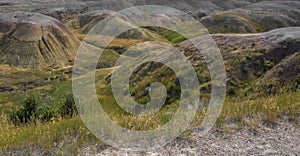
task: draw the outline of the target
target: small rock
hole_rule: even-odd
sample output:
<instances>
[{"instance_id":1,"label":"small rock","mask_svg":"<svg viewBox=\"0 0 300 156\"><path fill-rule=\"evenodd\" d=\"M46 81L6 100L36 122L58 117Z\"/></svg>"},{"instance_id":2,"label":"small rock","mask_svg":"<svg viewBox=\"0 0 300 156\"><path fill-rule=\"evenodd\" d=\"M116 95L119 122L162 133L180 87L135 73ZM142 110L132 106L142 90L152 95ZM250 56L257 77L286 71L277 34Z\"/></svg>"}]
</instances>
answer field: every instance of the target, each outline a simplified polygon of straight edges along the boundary
<instances>
[{"instance_id":1,"label":"small rock","mask_svg":"<svg viewBox=\"0 0 300 156\"><path fill-rule=\"evenodd\" d=\"M263 151L262 155L265 155L276 154L276 151L271 149L266 149L268 150Z\"/></svg>"}]
</instances>

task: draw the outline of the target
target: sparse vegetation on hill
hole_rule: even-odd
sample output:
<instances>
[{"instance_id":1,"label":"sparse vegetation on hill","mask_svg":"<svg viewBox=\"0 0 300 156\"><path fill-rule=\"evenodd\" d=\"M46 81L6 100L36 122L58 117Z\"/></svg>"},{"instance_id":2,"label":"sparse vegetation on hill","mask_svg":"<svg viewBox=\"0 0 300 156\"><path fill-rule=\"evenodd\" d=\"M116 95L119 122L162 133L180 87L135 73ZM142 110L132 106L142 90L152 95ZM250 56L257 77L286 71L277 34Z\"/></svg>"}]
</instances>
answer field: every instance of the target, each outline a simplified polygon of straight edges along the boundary
<instances>
[{"instance_id":1,"label":"sparse vegetation on hill","mask_svg":"<svg viewBox=\"0 0 300 156\"><path fill-rule=\"evenodd\" d=\"M191 131L197 131L207 110L207 106L210 100L212 87L210 73L204 58L196 47L182 35L174 31L157 27L145 27L134 29L119 35L106 47L99 47L99 38L110 40L111 36L87 35L90 30L99 22L111 15L116 17L118 25L127 25L123 18L109 11L95 11L99 9L119 10L137 5L150 4L176 7L191 15L201 22L208 29L219 48L224 60L227 77L227 93L223 109L213 129L216 133L226 137L216 137L222 139L234 137L237 131L248 129L256 134L263 125L272 125L267 128L274 127L279 121L299 127L300 111L300 53L300 18L299 1L239 0L228 0L224 1L214 0L197 1L193 0L153 0L149 1L109 0L96 1L92 0L76 1L54 1L30 1L30 6L19 2L0 2L0 83L0 155L85 155L84 150L90 150L96 154L108 148L106 144L97 139L88 129L81 120L75 104L75 98L72 94L72 66L77 49L81 43L96 50L104 49L95 72L95 88L102 107L111 120L125 128L137 131L151 130L161 127L172 119L179 106L181 92L189 94L188 90L181 89L179 80L170 68L160 63L154 62L147 62L134 69L129 81L129 92L133 99L140 104L147 104L151 99L149 92L150 85L155 82L160 82L164 85L167 92L166 102L158 112L150 116L133 115L123 110L116 102L111 89L111 74L114 69L119 70L115 65L116 61L126 52L126 58L134 57L154 47L152 41L164 42L173 46L185 55L194 67L199 80L201 96L199 101L203 108L199 108L190 128L181 136L177 140L191 135ZM171 17L175 21L180 19L167 14L158 16L162 21ZM298 135L299 131L292 129L288 131ZM164 51L160 51L156 53L161 56ZM261 147L252 147L256 150ZM247 138L250 142L255 140ZM225 135L231 133L230 137Z\"/></svg>"}]
</instances>

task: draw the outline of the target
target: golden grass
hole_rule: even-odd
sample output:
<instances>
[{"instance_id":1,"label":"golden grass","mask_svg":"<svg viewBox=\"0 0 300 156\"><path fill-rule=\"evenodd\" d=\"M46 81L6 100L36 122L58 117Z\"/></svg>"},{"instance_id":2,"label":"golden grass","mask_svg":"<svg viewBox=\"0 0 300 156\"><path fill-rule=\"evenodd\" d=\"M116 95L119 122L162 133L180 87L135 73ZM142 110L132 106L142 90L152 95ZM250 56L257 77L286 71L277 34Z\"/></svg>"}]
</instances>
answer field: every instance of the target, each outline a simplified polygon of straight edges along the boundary
<instances>
[{"instance_id":1,"label":"golden grass","mask_svg":"<svg viewBox=\"0 0 300 156\"><path fill-rule=\"evenodd\" d=\"M91 43L95 45L95 46L99 45L103 45L99 42L99 38L103 39L103 37L106 41L108 40L112 40L107 47L115 47L113 46L122 47L128 47L135 44L142 42L143 42L142 40L134 39L129 39L115 38L107 36L94 35L88 34L90 35L78 34L80 35L76 35L79 39L88 43Z\"/></svg>"},{"instance_id":2,"label":"golden grass","mask_svg":"<svg viewBox=\"0 0 300 156\"><path fill-rule=\"evenodd\" d=\"M8 122L6 115L2 114L1 118L0 133L0 149L5 151L5 150L16 147L36 146L48 148L59 145L67 147L71 150L77 151L90 144L96 144L94 143L103 144L96 137L92 135L82 122L80 118L76 117L71 119L60 119L50 123L45 124L39 123L26 126L14 126ZM247 126L254 129L263 122L270 122L275 123L283 116L289 117L290 121L297 121L299 116L300 108L300 100L299 98L300 92L295 93L289 93L275 96L242 101L236 98L227 98L220 116L216 124L216 128L225 128L226 123L235 123L241 127ZM102 103L104 108L112 119L117 123L123 127L135 130L146 130L158 128L167 122L172 118L176 108L171 105L163 108L157 115L146 117L135 116L127 114L121 113L110 105L111 101L107 99L106 104ZM192 125L195 126L199 125L203 118L205 113L203 110L197 114ZM108 108L112 110L107 110Z\"/></svg>"},{"instance_id":3,"label":"golden grass","mask_svg":"<svg viewBox=\"0 0 300 156\"><path fill-rule=\"evenodd\" d=\"M253 125L257 125L261 122L275 123L284 116L288 117L290 121L294 121L297 123L297 119L300 115L300 101L299 97L300 95L300 91L295 93L287 93L279 95L267 97L263 97L251 100L246 100L242 101L237 98L233 98L227 99L224 106L221 114L218 120L217 125L218 127L222 127L226 122L238 123L243 126L248 126L252 127Z\"/></svg>"},{"instance_id":4,"label":"golden grass","mask_svg":"<svg viewBox=\"0 0 300 156\"><path fill-rule=\"evenodd\" d=\"M77 117L70 119L61 119L51 123L44 124L40 123L23 126L15 126L7 122L7 120L2 120L0 131L0 151L5 151L11 148L22 148L26 147L35 146L43 148L49 148L58 146L62 148L67 147L71 148L73 150L77 150L84 147L88 144L96 144L94 143L102 144L102 142L92 135L82 122L79 117ZM2 114L2 119L5 118Z\"/></svg>"}]
</instances>

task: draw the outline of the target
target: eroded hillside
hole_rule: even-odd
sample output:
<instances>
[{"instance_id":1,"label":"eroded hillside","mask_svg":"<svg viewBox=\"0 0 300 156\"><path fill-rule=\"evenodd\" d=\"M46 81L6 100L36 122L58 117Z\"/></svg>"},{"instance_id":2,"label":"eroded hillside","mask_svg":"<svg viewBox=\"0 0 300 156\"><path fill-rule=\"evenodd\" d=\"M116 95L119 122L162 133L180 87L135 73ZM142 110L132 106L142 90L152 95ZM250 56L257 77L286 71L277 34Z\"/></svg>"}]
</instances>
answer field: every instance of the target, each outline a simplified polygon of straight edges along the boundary
<instances>
[{"instance_id":1,"label":"eroded hillside","mask_svg":"<svg viewBox=\"0 0 300 156\"><path fill-rule=\"evenodd\" d=\"M41 69L49 67L51 68L60 67L64 67L71 64L76 54L77 49L79 45L79 40L75 38L71 32L61 23L57 20L51 17L37 13L21 12L14 12L12 13L2 13L0 17L1 34L0 57L0 61L2 64L6 64L17 67L35 69Z\"/></svg>"}]
</instances>

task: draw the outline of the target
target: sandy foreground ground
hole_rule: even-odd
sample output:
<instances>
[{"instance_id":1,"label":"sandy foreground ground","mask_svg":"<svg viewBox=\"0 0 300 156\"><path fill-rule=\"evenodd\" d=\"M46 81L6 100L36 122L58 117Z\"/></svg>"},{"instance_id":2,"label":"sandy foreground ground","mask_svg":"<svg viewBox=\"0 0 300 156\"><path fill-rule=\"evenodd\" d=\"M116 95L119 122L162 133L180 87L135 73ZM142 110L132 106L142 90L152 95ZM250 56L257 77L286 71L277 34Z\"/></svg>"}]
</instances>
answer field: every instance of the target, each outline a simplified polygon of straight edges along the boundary
<instances>
[{"instance_id":1,"label":"sandy foreground ground","mask_svg":"<svg viewBox=\"0 0 300 156\"><path fill-rule=\"evenodd\" d=\"M169 144L156 150L144 152L131 152L123 151L109 147L100 153L95 155L167 155L300 155L300 128L299 124L282 121L281 120L278 124L274 125L267 124L261 125L257 129L248 128L244 128L236 132L227 132L215 129L213 129L206 135L202 137L195 132L190 135L186 137L181 138L177 138L176 140ZM91 155L91 147L87 147L81 151L81 155Z\"/></svg>"}]
</instances>

